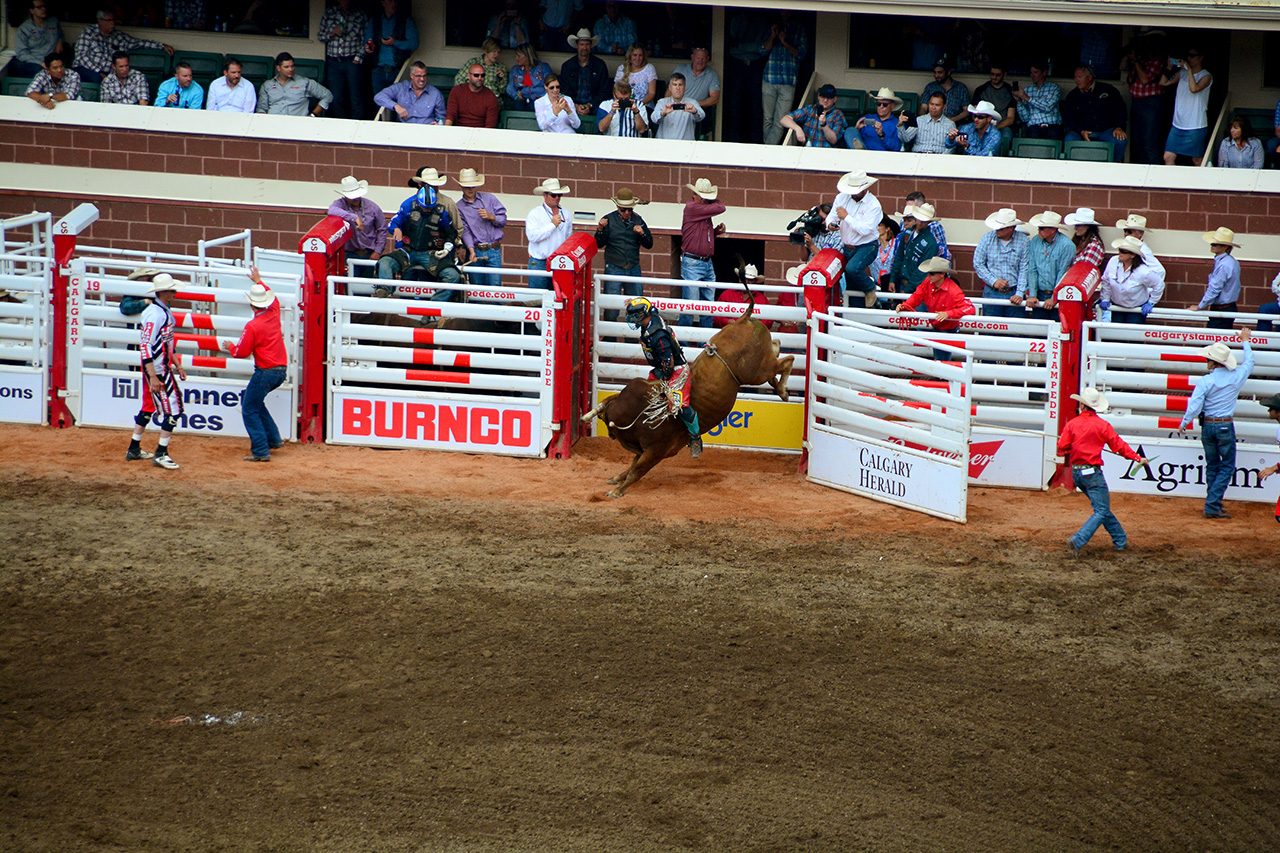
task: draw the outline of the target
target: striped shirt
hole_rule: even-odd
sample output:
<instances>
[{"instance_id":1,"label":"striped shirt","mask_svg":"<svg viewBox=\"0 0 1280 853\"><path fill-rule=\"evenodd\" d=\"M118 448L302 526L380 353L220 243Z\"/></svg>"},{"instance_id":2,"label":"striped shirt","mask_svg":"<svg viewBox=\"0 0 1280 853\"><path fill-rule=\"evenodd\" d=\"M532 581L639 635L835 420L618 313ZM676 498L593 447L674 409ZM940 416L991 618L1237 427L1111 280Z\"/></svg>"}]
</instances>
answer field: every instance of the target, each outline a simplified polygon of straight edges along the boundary
<instances>
[{"instance_id":1,"label":"striped shirt","mask_svg":"<svg viewBox=\"0 0 1280 853\"><path fill-rule=\"evenodd\" d=\"M65 69L63 78L60 82L54 80L47 70L41 70L31 83L26 90L26 94L45 94L50 95L65 94L68 100L81 100L81 82L79 74L73 70Z\"/></svg>"},{"instance_id":2,"label":"striped shirt","mask_svg":"<svg viewBox=\"0 0 1280 853\"><path fill-rule=\"evenodd\" d=\"M1047 81L1039 85L1029 84L1023 88L1029 99L1025 102L1019 102L1016 108L1019 119L1026 125L1032 126L1061 124L1061 115L1059 105L1061 98L1061 89L1057 84Z\"/></svg>"},{"instance_id":3,"label":"striped shirt","mask_svg":"<svg viewBox=\"0 0 1280 853\"><path fill-rule=\"evenodd\" d=\"M123 82L114 72L108 75L101 84L100 93L100 102L112 104L150 104L150 90L145 75L135 69L131 69L129 74Z\"/></svg>"},{"instance_id":4,"label":"striped shirt","mask_svg":"<svg viewBox=\"0 0 1280 853\"><path fill-rule=\"evenodd\" d=\"M957 127L953 121L945 116L935 120L926 115L918 118L915 127L907 126L899 129L899 136L904 144L915 143L911 149L914 153L938 154L947 153L946 145L948 133Z\"/></svg>"}]
</instances>

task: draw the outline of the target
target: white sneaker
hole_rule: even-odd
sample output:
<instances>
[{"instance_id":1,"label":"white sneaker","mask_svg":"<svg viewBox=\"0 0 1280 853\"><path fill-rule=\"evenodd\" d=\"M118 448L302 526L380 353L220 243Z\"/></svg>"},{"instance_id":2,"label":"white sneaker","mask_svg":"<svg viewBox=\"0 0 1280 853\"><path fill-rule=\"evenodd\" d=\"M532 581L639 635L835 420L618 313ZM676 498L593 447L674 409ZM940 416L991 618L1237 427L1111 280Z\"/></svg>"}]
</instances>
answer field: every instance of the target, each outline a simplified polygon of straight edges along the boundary
<instances>
[{"instance_id":1,"label":"white sneaker","mask_svg":"<svg viewBox=\"0 0 1280 853\"><path fill-rule=\"evenodd\" d=\"M163 453L154 457L152 461L155 466L163 468L167 470L175 470L179 468L179 464L172 460L167 453Z\"/></svg>"}]
</instances>

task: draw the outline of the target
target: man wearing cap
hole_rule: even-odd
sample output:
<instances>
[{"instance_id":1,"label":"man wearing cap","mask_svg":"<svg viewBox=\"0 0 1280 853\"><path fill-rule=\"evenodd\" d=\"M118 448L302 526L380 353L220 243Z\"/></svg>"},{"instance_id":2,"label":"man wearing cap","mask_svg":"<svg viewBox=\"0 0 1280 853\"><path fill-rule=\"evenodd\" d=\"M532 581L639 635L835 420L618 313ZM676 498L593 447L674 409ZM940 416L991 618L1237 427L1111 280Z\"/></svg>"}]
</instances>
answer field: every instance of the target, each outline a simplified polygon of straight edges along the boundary
<instances>
[{"instance_id":1,"label":"man wearing cap","mask_svg":"<svg viewBox=\"0 0 1280 853\"><path fill-rule=\"evenodd\" d=\"M1102 451L1104 447L1112 452L1140 465L1148 465L1148 460L1135 452L1099 414L1109 410L1109 401L1095 388L1086 388L1082 394L1071 394L1071 399L1080 403L1082 407L1078 415L1068 422L1058 439L1057 451L1071 467L1074 485L1089 498L1093 512L1076 534L1067 539L1070 550L1077 555L1089 542L1100 526L1107 530L1117 551L1123 551L1127 546L1127 534L1110 509L1109 491L1103 472Z\"/></svg>"},{"instance_id":2,"label":"man wearing cap","mask_svg":"<svg viewBox=\"0 0 1280 853\"><path fill-rule=\"evenodd\" d=\"M377 204L366 198L369 182L350 176L345 176L336 192L339 196L328 208L327 215L341 218L352 227L352 236L344 246L347 257L376 262L380 260L387 243L387 226L384 212ZM354 274L363 277L372 277L376 274L375 268L367 266L357 266Z\"/></svg>"},{"instance_id":3,"label":"man wearing cap","mask_svg":"<svg viewBox=\"0 0 1280 853\"><path fill-rule=\"evenodd\" d=\"M255 315L246 325L238 342L220 338L219 346L233 358L253 357L255 368L241 401L242 419L251 442L251 454L243 461L266 462L271 460L271 451L284 445L280 432L265 404L266 396L281 385L286 377L288 358L281 327L281 310L278 298L263 282L255 265L249 267L249 277L254 283L246 296Z\"/></svg>"},{"instance_id":4,"label":"man wearing cap","mask_svg":"<svg viewBox=\"0 0 1280 853\"><path fill-rule=\"evenodd\" d=\"M384 254L377 263L378 278L383 281L374 295L390 295L395 289L394 280L412 266L422 267L428 280L457 284L461 277L456 265L457 252L462 243L459 227L460 218L452 201L445 205L446 197L438 189L447 179L431 170L422 170L413 180L419 190L403 202L398 211L388 224L394 243L394 250ZM459 292L448 288L440 288L431 296L433 301L454 301L461 297Z\"/></svg>"},{"instance_id":5,"label":"man wearing cap","mask_svg":"<svg viewBox=\"0 0 1280 853\"><path fill-rule=\"evenodd\" d=\"M920 115L924 115L929 97L936 92L943 94L946 104L944 114L955 121L963 115L970 100L970 93L965 83L953 80L951 64L945 59L940 59L935 65L933 71L934 80L925 86L920 97Z\"/></svg>"},{"instance_id":6,"label":"man wearing cap","mask_svg":"<svg viewBox=\"0 0 1280 853\"><path fill-rule=\"evenodd\" d=\"M1057 284L1070 267L1075 253L1074 244L1060 232L1066 228L1060 215L1050 210L1031 217L1028 223L1028 232L1033 232L1028 247L1028 261L1025 278L1011 302L1016 305L1025 304L1032 309L1032 319L1057 319L1053 296Z\"/></svg>"},{"instance_id":7,"label":"man wearing cap","mask_svg":"<svg viewBox=\"0 0 1280 853\"><path fill-rule=\"evenodd\" d=\"M1280 392L1259 400L1260 404L1268 409L1268 418L1280 422ZM1280 472L1280 462L1262 469L1259 478L1260 483L1264 481L1269 477ZM1275 511L1275 519L1280 523L1280 500L1278 500ZM1276 443L1280 443L1280 427L1277 427Z\"/></svg>"},{"instance_id":8,"label":"man wearing cap","mask_svg":"<svg viewBox=\"0 0 1280 853\"><path fill-rule=\"evenodd\" d=\"M612 84L612 76L603 60L593 54L592 49L599 41L599 37L594 37L589 29L582 28L574 35L568 36L567 41L570 48L576 51L576 55L569 58L562 64L559 75L565 92L573 99L577 113L587 116L595 105L609 98Z\"/></svg>"},{"instance_id":9,"label":"man wearing cap","mask_svg":"<svg viewBox=\"0 0 1280 853\"><path fill-rule=\"evenodd\" d=\"M468 265L486 266L497 269L502 267L502 257L501 244L504 238L508 212L502 202L493 194L478 190L485 183L485 176L469 168L463 168L457 180L462 189L462 197L457 203L461 223L465 226L461 236L468 255L466 261ZM472 283L481 286L499 286L502 278L496 274L473 273L470 277Z\"/></svg>"},{"instance_id":10,"label":"man wearing cap","mask_svg":"<svg viewBox=\"0 0 1280 853\"><path fill-rule=\"evenodd\" d=\"M550 178L543 181L533 192L543 194L543 203L529 212L526 218L526 233L529 255L528 269L547 271L549 256L572 235L572 213L560 204L561 197L571 192L571 188L561 185L557 178ZM551 278L531 277L529 287L552 289Z\"/></svg>"},{"instance_id":11,"label":"man wearing cap","mask_svg":"<svg viewBox=\"0 0 1280 853\"><path fill-rule=\"evenodd\" d=\"M1001 117L990 102L982 101L977 104L968 106L966 111L972 117L972 121L948 132L945 144L947 149L956 153L977 156L998 157L1001 140L1001 136L992 123Z\"/></svg>"},{"instance_id":12,"label":"man wearing cap","mask_svg":"<svg viewBox=\"0 0 1280 853\"><path fill-rule=\"evenodd\" d=\"M1155 270L1163 284L1166 277L1166 271L1163 265L1154 254L1149 245L1145 243L1145 233L1147 229L1147 217L1131 212L1124 220L1117 221L1116 227L1122 230L1124 236L1132 236L1142 244L1142 250L1141 254L1144 262Z\"/></svg>"},{"instance_id":13,"label":"man wearing cap","mask_svg":"<svg viewBox=\"0 0 1280 853\"><path fill-rule=\"evenodd\" d=\"M151 399L153 412L161 417L159 442L152 461L155 466L168 470L176 470L179 466L169 455L168 448L172 434L184 412L183 401L178 379L185 381L187 377L174 346L175 319L170 307L178 289L178 283L167 272L155 275L148 293L152 301L141 314L141 341L140 352L142 369ZM146 424L145 415L141 413L136 419L134 433L126 456L128 460L145 458L139 443Z\"/></svg>"},{"instance_id":14,"label":"man wearing cap","mask_svg":"<svg viewBox=\"0 0 1280 853\"><path fill-rule=\"evenodd\" d=\"M1202 445L1205 461L1206 497L1203 516L1212 519L1231 518L1222 508L1224 493L1235 473L1236 439L1233 418L1240 390L1248 378L1254 364L1249 328L1240 328L1239 339L1243 345L1244 360L1240 365L1226 343L1217 342L1200 350L1207 363L1207 374L1198 378L1178 431L1185 432L1196 417L1200 416Z\"/></svg>"},{"instance_id":15,"label":"man wearing cap","mask_svg":"<svg viewBox=\"0 0 1280 853\"><path fill-rule=\"evenodd\" d=\"M1112 143L1114 162L1123 162L1128 141L1128 137L1124 129L1127 123L1127 111L1122 97L1117 89L1109 84L1095 80L1093 70L1090 66L1081 64L1075 69L1074 76L1076 87L1062 100L1061 109L1066 141L1099 141Z\"/></svg>"},{"instance_id":16,"label":"man wearing cap","mask_svg":"<svg viewBox=\"0 0 1280 853\"><path fill-rule=\"evenodd\" d=\"M623 187L612 200L617 209L599 220L594 236L597 247L604 249L604 271L606 275L640 277L642 273L639 254L641 248L652 249L654 240L648 226L635 210L636 205L648 203L635 197L629 188ZM643 292L643 284L636 282L603 281L602 286L603 293L613 295L625 294L632 297L641 296ZM609 321L616 319L617 310L605 311L605 319Z\"/></svg>"},{"instance_id":17,"label":"man wearing cap","mask_svg":"<svg viewBox=\"0 0 1280 853\"><path fill-rule=\"evenodd\" d=\"M902 106L902 101L893 90L883 86L879 91L871 93L875 106L875 112L859 118L852 129L847 130L844 135L846 146L850 148L897 152L902 150L902 143L899 136L899 128L907 122L907 116L905 112L898 116L893 116L893 111Z\"/></svg>"},{"instance_id":18,"label":"man wearing cap","mask_svg":"<svg viewBox=\"0 0 1280 853\"><path fill-rule=\"evenodd\" d=\"M1163 294L1164 282L1151 265L1146 263L1142 255L1142 243L1133 236L1125 236L1111 243L1119 253L1108 261L1102 275L1099 290L1099 308L1106 313L1113 306L1134 310L1111 313L1111 321L1116 323L1143 324Z\"/></svg>"},{"instance_id":19,"label":"man wearing cap","mask_svg":"<svg viewBox=\"0 0 1280 853\"><path fill-rule=\"evenodd\" d=\"M1240 247L1234 240L1234 231L1221 226L1213 232L1203 234L1202 239L1209 243L1214 257L1214 264L1209 276L1206 289L1198 304L1188 306L1188 311L1235 312L1241 287L1240 264L1231 254L1233 247ZM1207 328L1230 329L1233 325L1232 318L1219 316L1208 319Z\"/></svg>"},{"instance_id":20,"label":"man wearing cap","mask_svg":"<svg viewBox=\"0 0 1280 853\"><path fill-rule=\"evenodd\" d=\"M429 125L444 124L446 117L446 107L444 99L439 90L427 81L428 68L422 61L415 61L410 67L408 80L393 84L375 94L374 101L378 106L394 112L402 123Z\"/></svg>"},{"instance_id":21,"label":"man wearing cap","mask_svg":"<svg viewBox=\"0 0 1280 853\"><path fill-rule=\"evenodd\" d=\"M715 282L716 276L713 262L716 236L725 233L724 224L713 225L712 218L725 212L725 205L717 200L718 188L705 178L698 178L694 184L685 184L694 195L686 204L683 211L681 241L681 278L687 281L700 282ZM715 296L713 287L685 286L682 295L685 300L711 302ZM698 325L709 329L712 324L712 317L708 314L699 318ZM680 324L688 324L689 318L681 314Z\"/></svg>"},{"instance_id":22,"label":"man wearing cap","mask_svg":"<svg viewBox=\"0 0 1280 853\"><path fill-rule=\"evenodd\" d=\"M908 298L896 306L895 311L899 313L913 311L920 306L933 315L929 321L933 328L942 331L950 331L958 328L960 318L977 314L975 307L950 276L951 264L944 259L932 257L915 267L920 274L920 283Z\"/></svg>"},{"instance_id":23,"label":"man wearing cap","mask_svg":"<svg viewBox=\"0 0 1280 853\"><path fill-rule=\"evenodd\" d=\"M1030 64L1030 83L1025 87L1014 89L1013 94L1018 103L1016 108L1018 117L1023 122L1025 135L1032 138L1061 140L1063 136L1062 120L1060 111L1061 89L1058 85L1047 80L1048 62L1042 60Z\"/></svg>"},{"instance_id":24,"label":"man wearing cap","mask_svg":"<svg viewBox=\"0 0 1280 853\"><path fill-rule=\"evenodd\" d=\"M923 266L925 261L938 257L938 244L929 226L934 214L933 206L925 203L918 205L907 205L903 212L902 237L890 271L890 280L899 293L914 293L919 291L926 277L926 271ZM946 271L950 271L949 264Z\"/></svg>"},{"instance_id":25,"label":"man wearing cap","mask_svg":"<svg viewBox=\"0 0 1280 853\"><path fill-rule=\"evenodd\" d=\"M476 127L497 128L500 118L500 103L497 96L484 84L485 70L480 63L469 65L465 85L455 85L450 91L447 102L445 122L446 126Z\"/></svg>"},{"instance_id":26,"label":"man wearing cap","mask_svg":"<svg viewBox=\"0 0 1280 853\"><path fill-rule=\"evenodd\" d=\"M879 180L859 171L845 173L837 183L837 195L825 220L827 231L839 231L845 260L844 288L848 294L861 293L869 303L873 302L877 283L865 272L875 257L879 242L879 225L884 216L880 202L869 190Z\"/></svg>"},{"instance_id":27,"label":"man wearing cap","mask_svg":"<svg viewBox=\"0 0 1280 853\"><path fill-rule=\"evenodd\" d=\"M835 87L831 84L825 84L818 89L816 104L803 107L781 118L781 127L795 130L796 139L802 144L809 147L828 148L834 147L848 131L846 120L842 111L835 108L837 96Z\"/></svg>"},{"instance_id":28,"label":"man wearing cap","mask_svg":"<svg viewBox=\"0 0 1280 853\"><path fill-rule=\"evenodd\" d=\"M951 153L946 146L950 132L956 129L955 123L944 115L946 100L944 93L936 92L930 96L925 105L927 113L917 118L916 126L898 126L899 138L905 145L911 145L912 153L936 154Z\"/></svg>"},{"instance_id":29,"label":"man wearing cap","mask_svg":"<svg viewBox=\"0 0 1280 853\"><path fill-rule=\"evenodd\" d=\"M974 270L983 284L982 298L1003 301L1002 305L983 305L983 316L1020 317L1025 315L1024 310L1012 302L1025 275L1029 238L1015 227L1022 224L1013 209L1002 208L986 218L985 225L989 230L978 242L974 255Z\"/></svg>"},{"instance_id":30,"label":"man wearing cap","mask_svg":"<svg viewBox=\"0 0 1280 853\"><path fill-rule=\"evenodd\" d=\"M719 103L722 89L721 80L717 71L709 66L710 52L706 47L696 46L691 51L690 62L677 66L674 72L682 74L686 82L685 97L698 102L704 113ZM699 131L706 132L707 128L700 126ZM704 124L710 123L704 120Z\"/></svg>"}]
</instances>

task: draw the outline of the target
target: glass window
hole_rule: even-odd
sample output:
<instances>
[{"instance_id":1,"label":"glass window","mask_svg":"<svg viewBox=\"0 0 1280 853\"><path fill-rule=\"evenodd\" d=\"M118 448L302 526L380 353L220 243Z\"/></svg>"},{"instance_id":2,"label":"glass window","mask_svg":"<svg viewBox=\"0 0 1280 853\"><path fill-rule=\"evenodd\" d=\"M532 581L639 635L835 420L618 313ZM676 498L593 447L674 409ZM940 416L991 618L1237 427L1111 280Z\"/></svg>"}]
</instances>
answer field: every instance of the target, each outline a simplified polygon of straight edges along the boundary
<instances>
[{"instance_id":1,"label":"glass window","mask_svg":"<svg viewBox=\"0 0 1280 853\"><path fill-rule=\"evenodd\" d=\"M115 11L117 26L131 32L141 29L183 29L279 37L309 38L309 3L305 0L175 0L122 0L111 2L74 0L62 6L60 18L65 22L92 24L100 7ZM57 7L52 7L52 14L59 15ZM163 40L163 36L155 35L155 40Z\"/></svg>"},{"instance_id":2,"label":"glass window","mask_svg":"<svg viewBox=\"0 0 1280 853\"><path fill-rule=\"evenodd\" d=\"M494 37L506 50L514 47L522 35L541 51L553 53L571 53L567 37L584 27L596 31L597 22L606 15L605 4L599 0L545 0L541 4L536 0L446 0L446 42L448 46L477 49L485 38ZM628 17L634 25L636 36L652 56L686 58L695 43L708 44L711 33L711 7L668 3L619 2L620 21Z\"/></svg>"}]
</instances>

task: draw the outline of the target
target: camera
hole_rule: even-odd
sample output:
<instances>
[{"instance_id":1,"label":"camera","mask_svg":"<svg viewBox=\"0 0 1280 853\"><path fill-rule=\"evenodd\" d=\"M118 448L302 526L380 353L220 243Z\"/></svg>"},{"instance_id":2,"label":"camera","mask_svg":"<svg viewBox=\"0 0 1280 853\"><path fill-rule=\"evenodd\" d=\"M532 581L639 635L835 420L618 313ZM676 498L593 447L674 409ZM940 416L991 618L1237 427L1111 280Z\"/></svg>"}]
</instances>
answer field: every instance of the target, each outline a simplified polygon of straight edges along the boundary
<instances>
[{"instance_id":1,"label":"camera","mask_svg":"<svg viewBox=\"0 0 1280 853\"><path fill-rule=\"evenodd\" d=\"M821 205L816 205L794 219L787 225L788 234L790 243L798 245L804 245L806 236L816 238L826 230L825 221L826 216L822 209Z\"/></svg>"},{"instance_id":2,"label":"camera","mask_svg":"<svg viewBox=\"0 0 1280 853\"><path fill-rule=\"evenodd\" d=\"M623 98L618 100L618 110L629 110L633 105L633 100L630 98Z\"/></svg>"}]
</instances>

